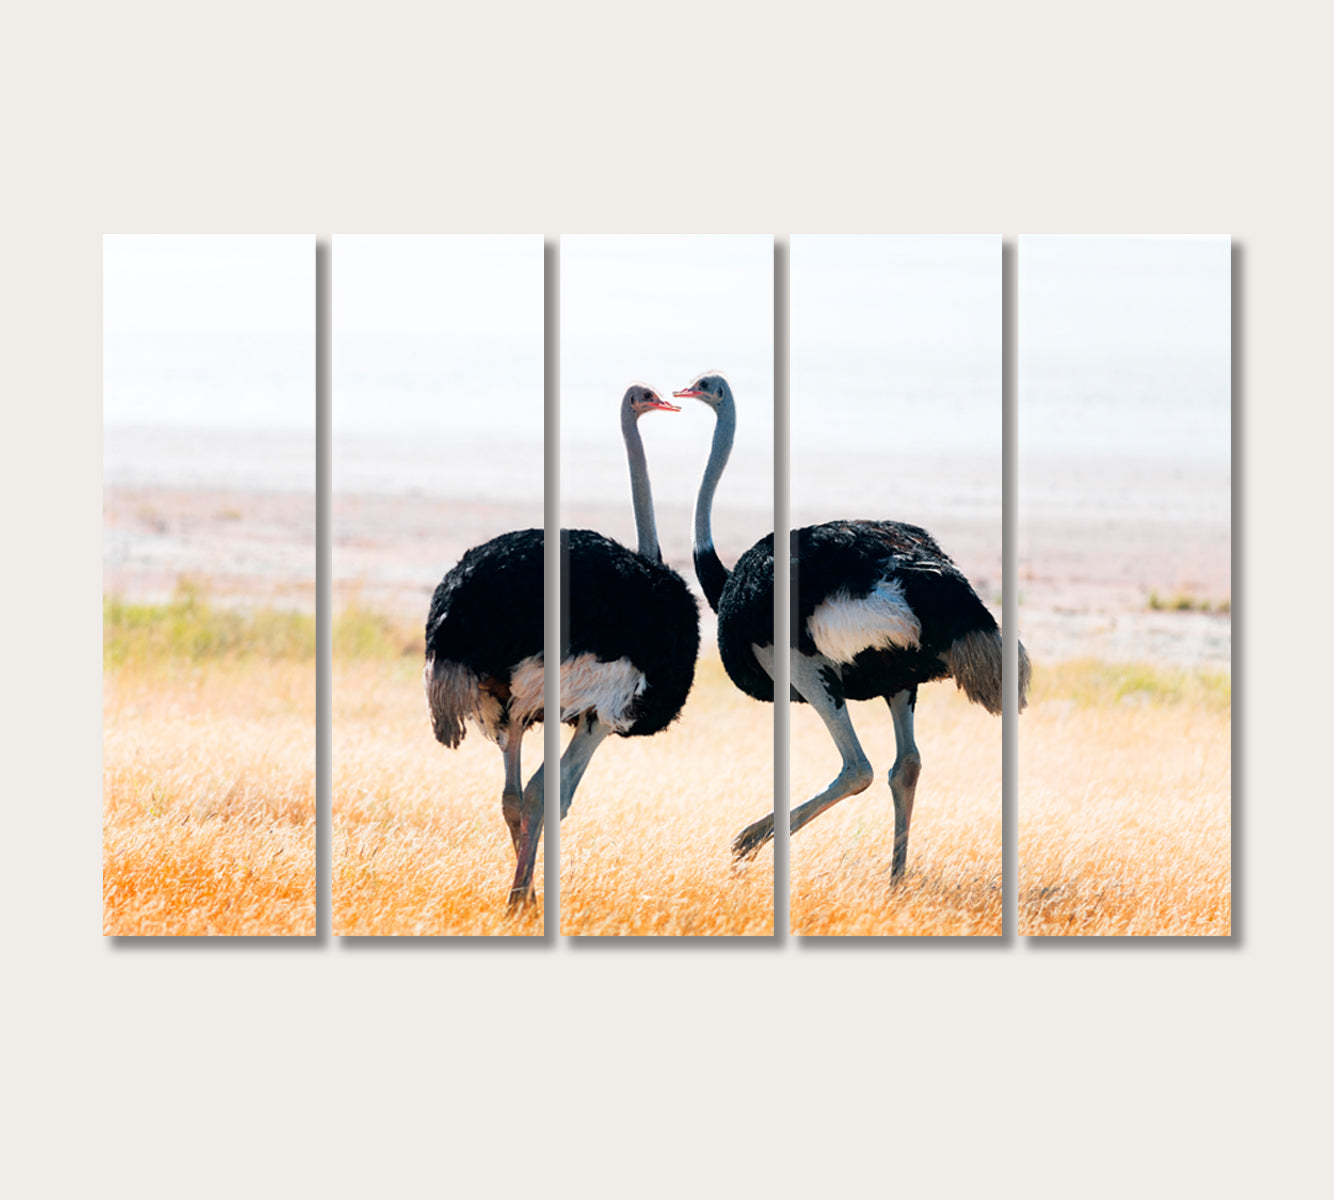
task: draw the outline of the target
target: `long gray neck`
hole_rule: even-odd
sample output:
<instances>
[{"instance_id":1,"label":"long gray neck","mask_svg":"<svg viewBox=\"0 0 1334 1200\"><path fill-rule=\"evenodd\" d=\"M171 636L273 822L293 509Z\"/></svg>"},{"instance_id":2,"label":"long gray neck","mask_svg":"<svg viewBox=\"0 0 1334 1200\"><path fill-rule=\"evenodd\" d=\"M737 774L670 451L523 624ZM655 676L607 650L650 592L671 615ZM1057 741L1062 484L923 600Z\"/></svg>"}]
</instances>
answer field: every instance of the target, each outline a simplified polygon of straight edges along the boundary
<instances>
[{"instance_id":1,"label":"long gray neck","mask_svg":"<svg viewBox=\"0 0 1334 1200\"><path fill-rule=\"evenodd\" d=\"M716 409L716 423L711 450L697 497L694 518L694 550L696 554L712 550L714 544L711 524L712 510L716 489L729 459L734 439L736 424L735 407L731 404L720 404Z\"/></svg>"},{"instance_id":2,"label":"long gray neck","mask_svg":"<svg viewBox=\"0 0 1334 1200\"><path fill-rule=\"evenodd\" d=\"M653 561L661 561L654 516L654 510L645 452L638 428L638 416L628 404L622 411L622 429L630 471L632 499L638 538L638 554Z\"/></svg>"}]
</instances>

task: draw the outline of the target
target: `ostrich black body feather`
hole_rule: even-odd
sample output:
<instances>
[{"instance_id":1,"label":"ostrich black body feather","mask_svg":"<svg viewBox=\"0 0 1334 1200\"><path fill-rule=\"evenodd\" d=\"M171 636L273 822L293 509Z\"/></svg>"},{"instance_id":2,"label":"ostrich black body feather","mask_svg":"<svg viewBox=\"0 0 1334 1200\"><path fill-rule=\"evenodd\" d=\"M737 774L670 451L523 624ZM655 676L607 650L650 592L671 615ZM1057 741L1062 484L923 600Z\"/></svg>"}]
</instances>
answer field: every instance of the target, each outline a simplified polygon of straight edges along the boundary
<instances>
[{"instance_id":1,"label":"ostrich black body feather","mask_svg":"<svg viewBox=\"0 0 1334 1200\"><path fill-rule=\"evenodd\" d=\"M565 660L587 653L606 663L626 657L645 676L648 685L632 706L634 722L624 736L652 735L677 718L692 686L699 644L698 603L680 575L660 562L642 556L591 530L562 530L561 535L562 565L562 647Z\"/></svg>"},{"instance_id":2,"label":"ostrich black body feather","mask_svg":"<svg viewBox=\"0 0 1334 1200\"><path fill-rule=\"evenodd\" d=\"M879 583L895 580L921 625L920 645L913 648L868 648L840 669L838 681L829 681L842 698L861 700L890 695L951 674L942 654L966 634L996 632L997 623L958 568L923 528L895 521L844 520L792 530L790 543L792 591L795 601L793 644L807 656L819 653L809 630L810 617L823 602L839 594L853 600L869 596ZM771 534L743 554L721 588L706 593L719 615L719 645L723 663L734 684L757 700L773 701L773 683L757 661L751 646L773 645L773 539ZM708 554L696 556L700 581L713 578ZM793 702L806 701L793 689Z\"/></svg>"},{"instance_id":3,"label":"ostrich black body feather","mask_svg":"<svg viewBox=\"0 0 1334 1200\"><path fill-rule=\"evenodd\" d=\"M467 666L482 680L490 679L508 686L513 668L525 659L543 654L544 532L539 528L506 533L467 551L445 575L433 594L425 631L427 660L459 662Z\"/></svg>"},{"instance_id":4,"label":"ostrich black body feather","mask_svg":"<svg viewBox=\"0 0 1334 1200\"><path fill-rule=\"evenodd\" d=\"M697 602L679 575L658 561L648 559L591 530L562 530L562 661L589 654L601 663L627 659L645 677L646 687L632 703L624 736L652 735L677 718L692 686L699 642ZM486 685L503 698L518 663L543 654L544 588L544 531L532 529L505 534L468 551L436 587L425 630L428 661L453 661L467 667Z\"/></svg>"}]
</instances>

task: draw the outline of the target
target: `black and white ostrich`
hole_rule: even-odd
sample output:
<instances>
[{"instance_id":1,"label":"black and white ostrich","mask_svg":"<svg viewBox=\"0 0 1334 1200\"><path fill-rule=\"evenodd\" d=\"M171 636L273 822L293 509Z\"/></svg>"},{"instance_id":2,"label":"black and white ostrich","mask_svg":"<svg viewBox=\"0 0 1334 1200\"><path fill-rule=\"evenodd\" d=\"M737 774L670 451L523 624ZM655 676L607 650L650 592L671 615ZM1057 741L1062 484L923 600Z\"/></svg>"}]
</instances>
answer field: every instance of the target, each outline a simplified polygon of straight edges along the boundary
<instances>
[{"instance_id":1,"label":"black and white ostrich","mask_svg":"<svg viewBox=\"0 0 1334 1200\"><path fill-rule=\"evenodd\" d=\"M562 819L595 750L608 735L637 736L658 733L678 715L692 686L699 639L697 603L680 576L662 563L656 533L648 471L637 419L647 411L681 411L644 385L630 386L620 409L638 537L637 553L589 529L561 531L562 574L567 632L563 631L560 687L561 719L576 729L559 763ZM466 552L435 589L426 628L425 686L436 738L451 749L462 743L468 719L501 748L505 769L502 809L515 847L516 865L510 904L529 901L544 813L543 766L522 787L519 756L523 733L544 718L544 533L539 528L504 534Z\"/></svg>"},{"instance_id":2,"label":"black and white ostrich","mask_svg":"<svg viewBox=\"0 0 1334 1200\"><path fill-rule=\"evenodd\" d=\"M865 790L875 777L851 724L846 701L882 697L888 702L896 738L896 758L888 777L896 814L891 880L902 878L906 864L908 836L921 760L912 732L918 685L951 676L968 697L994 714L1001 713L1001 636L996 622L956 566L923 528L891 520L834 521L791 531L791 586L796 608L791 657L792 701L810 703L824 721L842 757L842 770L821 793L792 810L789 825L793 833L840 800ZM724 666L735 685L758 700L774 699L774 542L771 534L743 554L729 573L713 548L712 501L733 444L737 416L730 386L722 375L710 372L673 395L701 400L715 409L716 429L695 509L694 557L697 576L710 606L718 613L719 646ZM773 835L772 813L744 828L731 845L736 858L752 857ZM1029 659L1019 646L1019 707L1024 708L1029 678Z\"/></svg>"}]
</instances>

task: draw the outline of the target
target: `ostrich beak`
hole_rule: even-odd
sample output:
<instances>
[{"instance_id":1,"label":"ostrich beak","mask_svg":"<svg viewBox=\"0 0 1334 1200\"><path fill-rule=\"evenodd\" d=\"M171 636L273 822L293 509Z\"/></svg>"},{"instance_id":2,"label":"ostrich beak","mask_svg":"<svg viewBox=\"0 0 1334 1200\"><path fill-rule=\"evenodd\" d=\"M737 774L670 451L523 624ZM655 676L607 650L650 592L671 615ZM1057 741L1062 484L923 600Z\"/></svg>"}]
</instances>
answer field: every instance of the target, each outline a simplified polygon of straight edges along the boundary
<instances>
[{"instance_id":1,"label":"ostrich beak","mask_svg":"<svg viewBox=\"0 0 1334 1200\"><path fill-rule=\"evenodd\" d=\"M685 389L673 392L674 398L694 398L701 399L705 398L706 393L693 389Z\"/></svg>"},{"instance_id":2,"label":"ostrich beak","mask_svg":"<svg viewBox=\"0 0 1334 1200\"><path fill-rule=\"evenodd\" d=\"M652 399L644 402L647 409L674 412L680 412L682 407L663 400L659 397L654 396Z\"/></svg>"}]
</instances>

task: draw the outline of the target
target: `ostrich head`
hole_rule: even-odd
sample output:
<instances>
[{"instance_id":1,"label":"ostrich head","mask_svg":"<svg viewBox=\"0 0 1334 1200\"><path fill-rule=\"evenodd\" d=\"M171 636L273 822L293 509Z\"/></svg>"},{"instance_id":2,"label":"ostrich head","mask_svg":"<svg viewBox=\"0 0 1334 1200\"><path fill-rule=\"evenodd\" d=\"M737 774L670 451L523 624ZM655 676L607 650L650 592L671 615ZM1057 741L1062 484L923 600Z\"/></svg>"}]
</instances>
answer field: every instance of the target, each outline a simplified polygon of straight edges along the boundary
<instances>
[{"instance_id":1,"label":"ostrich head","mask_svg":"<svg viewBox=\"0 0 1334 1200\"><path fill-rule=\"evenodd\" d=\"M627 390L623 398L622 411L623 419L636 419L644 413L652 411L662 411L677 412L681 411L680 406L675 405L661 399L653 388L640 384L633 384Z\"/></svg>"},{"instance_id":2,"label":"ostrich head","mask_svg":"<svg viewBox=\"0 0 1334 1200\"><path fill-rule=\"evenodd\" d=\"M730 387L726 379L721 373L709 372L700 376L686 388L672 393L677 398L695 398L709 405L718 411L732 407L734 403Z\"/></svg>"}]
</instances>

